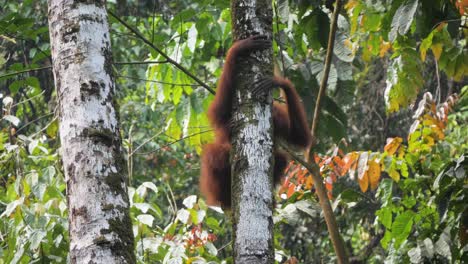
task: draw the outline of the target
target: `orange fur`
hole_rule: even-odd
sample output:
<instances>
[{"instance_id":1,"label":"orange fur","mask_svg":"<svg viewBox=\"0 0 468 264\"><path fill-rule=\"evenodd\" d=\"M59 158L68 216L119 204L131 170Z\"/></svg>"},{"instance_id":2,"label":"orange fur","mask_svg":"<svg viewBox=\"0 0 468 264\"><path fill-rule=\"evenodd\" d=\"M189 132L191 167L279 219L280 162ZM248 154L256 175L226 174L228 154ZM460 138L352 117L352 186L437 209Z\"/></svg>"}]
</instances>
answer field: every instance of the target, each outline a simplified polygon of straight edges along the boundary
<instances>
[{"instance_id":1,"label":"orange fur","mask_svg":"<svg viewBox=\"0 0 468 264\"><path fill-rule=\"evenodd\" d=\"M253 36L236 42L228 52L215 98L208 110L208 117L215 131L216 138L214 143L208 144L203 147L201 166L200 189L209 205L220 205L226 208L231 207L231 168L229 159L231 131L229 125L232 115L233 89L236 75L235 68L236 60L241 55L249 51L263 49L270 47L272 43L263 36ZM280 77L267 78L258 85L260 89L271 89L278 86L282 88L286 96L287 105L281 105L275 102L273 106L273 113L274 131L276 135L284 139L290 144L304 148L308 147L311 141L311 136L308 129L306 115L298 94L290 81ZM287 165L288 159L287 155L279 151L275 151L274 183L278 184L281 180L283 171Z\"/></svg>"}]
</instances>

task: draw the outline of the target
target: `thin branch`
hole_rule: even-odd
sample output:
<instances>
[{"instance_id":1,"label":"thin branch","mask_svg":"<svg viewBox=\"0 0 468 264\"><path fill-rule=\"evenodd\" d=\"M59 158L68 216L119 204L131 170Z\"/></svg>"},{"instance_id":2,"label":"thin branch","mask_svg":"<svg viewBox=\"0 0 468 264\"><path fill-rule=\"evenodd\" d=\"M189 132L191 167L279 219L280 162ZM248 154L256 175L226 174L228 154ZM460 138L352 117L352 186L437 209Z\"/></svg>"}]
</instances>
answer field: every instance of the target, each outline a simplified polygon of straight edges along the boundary
<instances>
[{"instance_id":1,"label":"thin branch","mask_svg":"<svg viewBox=\"0 0 468 264\"><path fill-rule=\"evenodd\" d=\"M278 9L277 2L274 2L275 18L276 16L275 22L278 36L278 40L277 42L280 56L282 65L282 70L283 74L286 72L284 59L281 40L279 32L280 32L278 19Z\"/></svg>"},{"instance_id":2,"label":"thin branch","mask_svg":"<svg viewBox=\"0 0 468 264\"><path fill-rule=\"evenodd\" d=\"M148 139L141 144L132 151L130 153L128 156L130 157L142 147L149 142L155 138L159 136L163 133L161 130L160 132L156 134L152 137Z\"/></svg>"},{"instance_id":3,"label":"thin branch","mask_svg":"<svg viewBox=\"0 0 468 264\"><path fill-rule=\"evenodd\" d=\"M329 201L325 185L321 176L320 169L315 162L308 162L304 160L297 155L292 151L285 146L283 144L282 147L294 160L298 162L308 170L311 174L317 195L319 198L319 202L322 209L325 220L330 236L332 242L338 259L338 263L346 264L348 261L344 245L333 212L333 210Z\"/></svg>"},{"instance_id":4,"label":"thin branch","mask_svg":"<svg viewBox=\"0 0 468 264\"><path fill-rule=\"evenodd\" d=\"M143 61L127 62L118 62L112 63L115 65L131 65L148 64L159 64L168 63L168 61L166 60L163 60L159 61Z\"/></svg>"},{"instance_id":5,"label":"thin branch","mask_svg":"<svg viewBox=\"0 0 468 264\"><path fill-rule=\"evenodd\" d=\"M207 130L203 131L202 131L192 134L186 136L179 139L177 139L165 145L151 151L147 152L145 152L135 153L135 151L131 154L138 155L147 155L156 152L165 147L175 144L191 137L205 133L212 131L212 129Z\"/></svg>"},{"instance_id":6,"label":"thin branch","mask_svg":"<svg viewBox=\"0 0 468 264\"><path fill-rule=\"evenodd\" d=\"M17 133L19 132L31 124L36 122L46 117L50 116L54 114L55 113L51 112L46 114L45 114L27 123L18 129L16 132ZM55 120L55 119L56 118L52 119ZM49 124L46 126L47 127Z\"/></svg>"},{"instance_id":7,"label":"thin branch","mask_svg":"<svg viewBox=\"0 0 468 264\"><path fill-rule=\"evenodd\" d=\"M52 69L52 66L45 66L43 67L35 68L31 69L27 69L19 71L7 73L3 75L0 75L0 79L7 77L9 77L26 73L37 71ZM164 60L160 61L146 61L126 62L118 62L112 63L115 65L127 65L146 64L151 64L166 63L170 62L167 60Z\"/></svg>"},{"instance_id":8,"label":"thin branch","mask_svg":"<svg viewBox=\"0 0 468 264\"><path fill-rule=\"evenodd\" d=\"M21 101L17 103L12 105L11 108L13 108L21 104L25 103L34 99L37 97L38 97L44 94L45 91L42 91L42 92L34 96L23 101Z\"/></svg>"},{"instance_id":9,"label":"thin branch","mask_svg":"<svg viewBox=\"0 0 468 264\"><path fill-rule=\"evenodd\" d=\"M337 0L335 10L333 14L333 18L328 40L327 54L326 55L324 73L321 82L319 92L317 96L312 125L311 129L311 133L314 140L313 144L317 143L316 142L316 132L318 124L319 118L319 113L321 105L321 101L327 87L328 80L331 64L334 46L335 36L337 28L337 23L339 12L341 8L341 1Z\"/></svg>"},{"instance_id":10,"label":"thin branch","mask_svg":"<svg viewBox=\"0 0 468 264\"><path fill-rule=\"evenodd\" d=\"M441 86L439 73L439 69L437 60L434 56L435 68L437 82L436 93L435 100L436 98L436 104L439 104L441 99Z\"/></svg>"},{"instance_id":11,"label":"thin branch","mask_svg":"<svg viewBox=\"0 0 468 264\"><path fill-rule=\"evenodd\" d=\"M311 151L312 147L316 144L316 132L318 124L321 101L326 89L331 65L338 19L341 8L342 2L341 0L336 0L331 25L328 41L327 53L326 55L324 72L316 102L311 131L313 141L311 145L305 153L306 160L301 160L296 154L289 152L291 156L309 170L313 179L317 195L320 203L330 236L330 238L333 244L338 261L341 264L348 264L348 259L343 241L339 232L338 226L330 202L328 198L327 191L323 183L323 179L321 176L319 166L316 164Z\"/></svg>"},{"instance_id":12,"label":"thin branch","mask_svg":"<svg viewBox=\"0 0 468 264\"><path fill-rule=\"evenodd\" d=\"M133 33L146 44L156 51L170 63L183 72L188 76L191 78L201 86L208 90L208 91L214 95L215 91L197 77L190 72L184 67L175 61L160 49L153 44L152 42L147 39L137 30L133 28L120 18L110 11L107 12L118 21L125 27Z\"/></svg>"},{"instance_id":13,"label":"thin branch","mask_svg":"<svg viewBox=\"0 0 468 264\"><path fill-rule=\"evenodd\" d=\"M28 73L30 72L44 70L50 69L53 67L51 66L46 66L44 67L36 68L13 72L2 75L0 75L0 79L7 77L13 76L15 75L19 75L24 73Z\"/></svg>"}]
</instances>

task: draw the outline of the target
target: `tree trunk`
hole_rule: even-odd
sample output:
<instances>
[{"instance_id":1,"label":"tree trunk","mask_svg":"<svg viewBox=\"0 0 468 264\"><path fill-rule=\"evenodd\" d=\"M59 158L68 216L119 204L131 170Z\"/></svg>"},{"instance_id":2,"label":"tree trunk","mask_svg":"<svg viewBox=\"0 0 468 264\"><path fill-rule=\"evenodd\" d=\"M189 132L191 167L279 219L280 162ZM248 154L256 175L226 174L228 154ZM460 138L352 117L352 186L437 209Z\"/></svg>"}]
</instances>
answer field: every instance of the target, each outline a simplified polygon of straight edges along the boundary
<instances>
[{"instance_id":1,"label":"tree trunk","mask_svg":"<svg viewBox=\"0 0 468 264\"><path fill-rule=\"evenodd\" d=\"M117 113L115 109L115 86L111 71L111 53L109 31L105 6L105 1L89 1L49 0L49 19L51 46L55 81L59 102L59 112L61 151L67 186L67 196L69 209L70 263L135 263L134 246L131 220L129 216L129 201L127 192L126 163L123 158Z\"/></svg>"},{"instance_id":2,"label":"tree trunk","mask_svg":"<svg viewBox=\"0 0 468 264\"><path fill-rule=\"evenodd\" d=\"M232 170L234 241L234 263L274 263L272 210L273 206L273 183L272 179L273 167L273 128L271 110L272 95L269 91L263 95L257 97L252 94L252 83L266 76L272 76L272 50L256 51L237 60L237 73L235 87L235 98L233 108L233 117L235 125L233 129L231 158ZM267 35L271 40L272 30L272 12L271 1L261 0L256 1L242 0L232 0L232 24L234 39L243 39L249 36L258 34Z\"/></svg>"}]
</instances>

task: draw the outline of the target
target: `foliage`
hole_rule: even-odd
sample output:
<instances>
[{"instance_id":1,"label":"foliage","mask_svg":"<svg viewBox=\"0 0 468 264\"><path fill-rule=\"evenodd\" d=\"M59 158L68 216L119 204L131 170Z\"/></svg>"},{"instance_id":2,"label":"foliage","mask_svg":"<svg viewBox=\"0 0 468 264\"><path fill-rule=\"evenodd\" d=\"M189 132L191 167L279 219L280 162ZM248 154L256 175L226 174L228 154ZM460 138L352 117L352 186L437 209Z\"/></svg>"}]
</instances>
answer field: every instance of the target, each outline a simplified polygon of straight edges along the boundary
<instances>
[{"instance_id":1,"label":"foliage","mask_svg":"<svg viewBox=\"0 0 468 264\"><path fill-rule=\"evenodd\" d=\"M451 260L460 258L464 251L464 234L455 232L463 224L462 215L466 214L468 207L462 202L468 193L463 185L467 178L465 155L468 149L466 143L458 147L442 141L445 137L444 131L449 121L449 112L457 102L457 96L452 96L436 110L436 105L430 93L425 93L414 116L415 120L409 133L407 146L402 145L402 138L390 138L382 153L364 151L345 154L336 147L329 156L315 157L331 199L334 185L338 177L348 175L350 180L357 181L362 192L374 191L381 204L380 209L376 211L376 221L384 227L385 235L381 241L383 248L395 253L388 256L387 260L405 259L409 257L411 262L418 263L425 259L440 260ZM312 176L304 167L291 162L287 170L287 177L279 191L279 195L291 202L309 197L313 188ZM359 199L358 194L350 199L351 189L339 193L337 200L343 199L348 204ZM447 147L457 148L455 152L447 156ZM467 99L468 86L465 86L463 100ZM463 121L468 117L465 112L460 116ZM421 186L428 186L429 190L425 191ZM425 204L428 200L436 203ZM434 236L434 231L441 236ZM415 232L418 236L410 237ZM464 124L463 131L468 128ZM401 183L400 176L404 176Z\"/></svg>"},{"instance_id":2,"label":"foliage","mask_svg":"<svg viewBox=\"0 0 468 264\"><path fill-rule=\"evenodd\" d=\"M320 166L351 259L365 263L422 263L427 262L460 263L466 257L468 218L466 181L468 120L467 111L467 1L438 0L380 1L347 0L340 16L331 71L320 117L316 161ZM130 32L114 18L110 17L114 64L123 140L129 168L131 211L139 263L231 263L232 247L229 214L207 207L203 199L196 196L200 153L203 144L213 139L205 112L213 96L205 89ZM0 263L62 263L67 261L68 229L65 180L59 158L58 124L55 120L57 101L53 89L46 1L0 1L0 159ZM142 33L145 38L210 87L215 87L222 68L224 56L232 41L229 1L173 1L108 1L107 8ZM311 117L322 74L332 6L326 0L292 1L275 1L275 17L273 23L275 64L295 84ZM316 201L311 178L306 170L291 162L285 180L279 189L274 219L276 256L278 263L297 260L301 263L333 262L335 257ZM395 114L405 112L415 117L404 118Z\"/></svg>"}]
</instances>

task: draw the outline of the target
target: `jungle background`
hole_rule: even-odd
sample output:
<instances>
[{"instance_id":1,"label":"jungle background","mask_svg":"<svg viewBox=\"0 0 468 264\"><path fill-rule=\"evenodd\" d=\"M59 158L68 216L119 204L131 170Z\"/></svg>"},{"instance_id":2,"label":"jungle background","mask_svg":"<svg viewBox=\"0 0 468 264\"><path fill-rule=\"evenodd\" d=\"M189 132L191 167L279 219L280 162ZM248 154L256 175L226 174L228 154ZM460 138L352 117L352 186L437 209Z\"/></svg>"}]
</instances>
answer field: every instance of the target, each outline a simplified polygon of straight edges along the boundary
<instances>
[{"instance_id":1,"label":"jungle background","mask_svg":"<svg viewBox=\"0 0 468 264\"><path fill-rule=\"evenodd\" d=\"M467 172L468 98L467 1L347 0L340 14L330 75L320 115L316 161L320 167L351 263L461 263L468 258L468 198ZM107 0L114 62L112 66L118 90L118 103L130 185L129 192L137 258L140 263L228 263L232 262L231 227L229 215L206 205L198 190L199 159L203 144L214 139L205 112L214 95L144 42L150 42L214 90L221 72L225 54L232 43L229 1ZM67 261L68 239L67 201L58 140L57 103L51 63L46 1L0 1L0 215L0 263L63 263ZM285 77L293 80L311 120L323 70L333 1L310 0L274 1L274 41L275 63ZM285 172L287 178L276 191L275 228L275 259L280 263L332 263L336 258L315 194L313 181L306 170L293 161Z\"/></svg>"}]
</instances>

